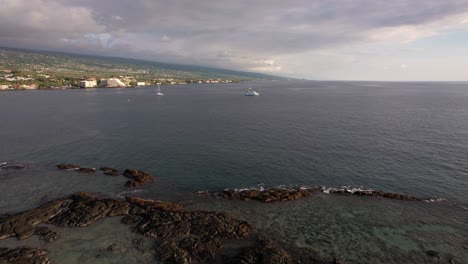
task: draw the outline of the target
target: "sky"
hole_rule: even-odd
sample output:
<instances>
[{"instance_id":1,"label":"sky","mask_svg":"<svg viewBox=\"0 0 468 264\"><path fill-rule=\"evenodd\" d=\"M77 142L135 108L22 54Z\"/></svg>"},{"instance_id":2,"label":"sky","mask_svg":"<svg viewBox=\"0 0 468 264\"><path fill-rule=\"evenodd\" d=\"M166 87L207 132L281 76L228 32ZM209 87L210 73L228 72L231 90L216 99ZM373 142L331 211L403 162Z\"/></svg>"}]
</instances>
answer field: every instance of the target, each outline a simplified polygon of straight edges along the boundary
<instances>
[{"instance_id":1,"label":"sky","mask_svg":"<svg viewBox=\"0 0 468 264\"><path fill-rule=\"evenodd\" d=\"M124 57L182 64L198 65L257 72L290 77L323 80L376 80L399 81L451 81L468 80L468 0L234 0L9 0L0 0L0 46Z\"/></svg>"}]
</instances>

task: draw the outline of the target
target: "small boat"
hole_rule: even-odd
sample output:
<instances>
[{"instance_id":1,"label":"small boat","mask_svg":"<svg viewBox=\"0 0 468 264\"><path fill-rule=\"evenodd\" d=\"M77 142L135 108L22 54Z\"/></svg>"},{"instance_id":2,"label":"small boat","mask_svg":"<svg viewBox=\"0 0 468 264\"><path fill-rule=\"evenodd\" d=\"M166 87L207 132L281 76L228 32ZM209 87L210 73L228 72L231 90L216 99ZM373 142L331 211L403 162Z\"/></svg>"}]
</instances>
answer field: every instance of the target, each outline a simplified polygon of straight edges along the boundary
<instances>
[{"instance_id":1,"label":"small boat","mask_svg":"<svg viewBox=\"0 0 468 264\"><path fill-rule=\"evenodd\" d=\"M156 95L158 96L162 96L165 94L161 93L160 87L160 84L158 84L157 92Z\"/></svg>"},{"instance_id":2,"label":"small boat","mask_svg":"<svg viewBox=\"0 0 468 264\"><path fill-rule=\"evenodd\" d=\"M249 84L249 87L246 93L245 92L245 96L259 96L259 93L253 90L252 89Z\"/></svg>"}]
</instances>

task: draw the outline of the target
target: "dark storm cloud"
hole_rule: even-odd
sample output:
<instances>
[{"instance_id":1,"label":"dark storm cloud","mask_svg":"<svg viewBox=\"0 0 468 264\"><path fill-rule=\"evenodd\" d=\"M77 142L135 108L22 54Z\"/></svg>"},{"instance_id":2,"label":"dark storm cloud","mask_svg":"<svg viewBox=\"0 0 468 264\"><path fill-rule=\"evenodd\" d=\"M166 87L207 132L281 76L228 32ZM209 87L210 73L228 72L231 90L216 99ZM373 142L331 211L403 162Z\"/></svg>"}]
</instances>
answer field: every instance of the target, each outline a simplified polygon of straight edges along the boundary
<instances>
[{"instance_id":1,"label":"dark storm cloud","mask_svg":"<svg viewBox=\"0 0 468 264\"><path fill-rule=\"evenodd\" d=\"M380 28L395 28L401 26L417 26L468 12L468 0L396 0L392 1L370 0L313 1L289 0L226 1L212 0L197 1L163 0L158 1L144 0L0 0L0 46L10 46L59 50L156 59L184 63L191 63L248 69L262 66L275 65L268 58L276 56L306 52L316 49L369 41L370 35Z\"/></svg>"}]
</instances>

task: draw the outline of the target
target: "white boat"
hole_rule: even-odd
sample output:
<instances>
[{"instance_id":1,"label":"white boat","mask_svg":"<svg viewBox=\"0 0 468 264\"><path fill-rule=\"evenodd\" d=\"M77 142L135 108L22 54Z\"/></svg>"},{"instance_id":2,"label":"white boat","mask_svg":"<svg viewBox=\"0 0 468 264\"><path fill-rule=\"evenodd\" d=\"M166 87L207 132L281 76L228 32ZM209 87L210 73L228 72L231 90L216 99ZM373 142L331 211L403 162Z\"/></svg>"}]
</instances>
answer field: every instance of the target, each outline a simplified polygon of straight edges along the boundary
<instances>
[{"instance_id":1,"label":"white boat","mask_svg":"<svg viewBox=\"0 0 468 264\"><path fill-rule=\"evenodd\" d=\"M158 84L157 92L156 95L158 96L162 96L165 94L161 93L160 87L160 84Z\"/></svg>"},{"instance_id":2,"label":"white boat","mask_svg":"<svg viewBox=\"0 0 468 264\"><path fill-rule=\"evenodd\" d=\"M245 92L245 96L259 96L259 93L253 90L252 89L249 84L249 87L246 93Z\"/></svg>"}]
</instances>

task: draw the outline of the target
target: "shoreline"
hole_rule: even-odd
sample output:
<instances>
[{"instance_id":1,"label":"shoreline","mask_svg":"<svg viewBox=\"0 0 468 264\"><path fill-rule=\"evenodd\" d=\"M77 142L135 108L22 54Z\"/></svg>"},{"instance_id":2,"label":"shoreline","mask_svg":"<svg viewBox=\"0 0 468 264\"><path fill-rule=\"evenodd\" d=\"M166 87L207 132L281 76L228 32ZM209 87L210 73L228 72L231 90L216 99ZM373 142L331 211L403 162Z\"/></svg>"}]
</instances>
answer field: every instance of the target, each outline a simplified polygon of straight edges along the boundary
<instances>
[{"instance_id":1,"label":"shoreline","mask_svg":"<svg viewBox=\"0 0 468 264\"><path fill-rule=\"evenodd\" d=\"M164 263L244 263L248 264L261 263L283 264L304 263L330 264L345 263L346 255L338 255L325 259L313 250L306 250L293 244L286 243L258 228L255 220L237 216L228 210L198 208L189 206L190 201L171 201L137 197L131 192L117 198L108 194L84 192L78 192L70 195L47 201L41 201L41 205L32 209L0 217L0 241L6 239L17 239L23 241L39 238L44 247L10 247L0 246L0 263L33 263L52 264L46 244L59 243L65 232L61 228L85 228L96 225L110 218L119 218L117 223L126 226L137 238L126 242L125 247L134 248L145 254L156 255L155 259ZM321 194L326 193L347 196L369 197L376 202L381 199L400 200L406 204L421 204L427 200L405 195L358 189L312 187L306 188L302 187L292 188L278 187L269 188L227 189L223 191L210 193L200 192L197 196L208 194L210 198L225 200L228 205L230 200L247 201L258 201L254 207L273 206L280 208L284 206L294 206L297 200L304 198L312 198L314 193ZM67 172L63 175L93 175L110 179L121 176L131 179L123 187L128 190L137 190L145 184L158 184L158 179L148 173L137 170L119 170L108 166L98 169L69 164L56 164L57 170ZM432 248L427 248L417 256L422 257L424 252L429 261L441 259L451 261ZM111 240L101 249L104 255L121 254L120 247ZM19 172L28 166L8 162L0 164L0 170ZM138 236L149 239L150 247L144 246ZM131 182L146 181L142 185ZM460 263L454 260L449 263ZM54 250L60 250L60 246Z\"/></svg>"},{"instance_id":2,"label":"shoreline","mask_svg":"<svg viewBox=\"0 0 468 264\"><path fill-rule=\"evenodd\" d=\"M88 87L84 88L80 87L67 87L69 86L61 87L50 87L40 88L28 89L24 88L18 89L0 89L0 92L15 91L28 91L49 90L87 90L108 89L128 89L141 88L157 86L157 84L150 84L152 85L136 86L131 86L109 87ZM231 82L207 83L187 83L165 84L160 84L163 86L168 86L189 85L219 85L234 84L238 84L242 82L243 81L233 81Z\"/></svg>"}]
</instances>

